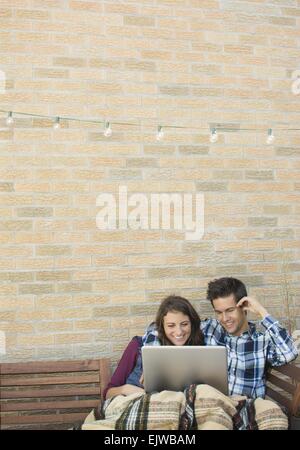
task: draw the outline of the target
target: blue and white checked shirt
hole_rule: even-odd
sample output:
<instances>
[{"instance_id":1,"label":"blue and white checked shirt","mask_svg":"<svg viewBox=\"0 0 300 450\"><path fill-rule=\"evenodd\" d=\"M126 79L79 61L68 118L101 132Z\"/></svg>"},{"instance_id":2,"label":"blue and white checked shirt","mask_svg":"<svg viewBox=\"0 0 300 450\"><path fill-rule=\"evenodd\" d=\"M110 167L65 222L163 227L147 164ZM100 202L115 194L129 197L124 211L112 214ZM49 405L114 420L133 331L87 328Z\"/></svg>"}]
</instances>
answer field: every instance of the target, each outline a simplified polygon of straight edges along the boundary
<instances>
[{"instance_id":1,"label":"blue and white checked shirt","mask_svg":"<svg viewBox=\"0 0 300 450\"><path fill-rule=\"evenodd\" d=\"M298 353L292 339L286 330L272 317L269 315L260 322L266 330L262 332L256 330L256 326L253 322L249 322L249 330L238 336L229 335L226 331L216 319L207 319L201 321L201 328L204 335L205 345L217 345L226 346L228 359L228 373L229 391L230 395L245 395L252 398L265 397L266 383L266 370L268 365L275 366L283 365L291 361L297 357ZM160 345L154 323L148 327L146 334L143 337L143 345Z\"/></svg>"}]
</instances>

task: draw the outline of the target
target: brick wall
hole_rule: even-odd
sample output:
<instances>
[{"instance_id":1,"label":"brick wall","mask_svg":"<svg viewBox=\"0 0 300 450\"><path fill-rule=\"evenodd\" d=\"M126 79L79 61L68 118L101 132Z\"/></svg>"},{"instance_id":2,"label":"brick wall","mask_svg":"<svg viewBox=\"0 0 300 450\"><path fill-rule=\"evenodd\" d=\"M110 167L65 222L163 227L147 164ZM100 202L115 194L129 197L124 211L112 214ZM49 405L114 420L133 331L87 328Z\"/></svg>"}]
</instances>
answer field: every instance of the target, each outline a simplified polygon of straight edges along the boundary
<instances>
[{"instance_id":1,"label":"brick wall","mask_svg":"<svg viewBox=\"0 0 300 450\"><path fill-rule=\"evenodd\" d=\"M300 131L285 131L279 128L299 128L300 98L292 92L292 73L300 67L300 0L251 1L177 0L79 1L65 0L0 0L0 68L6 75L5 91L0 94L1 109L51 116L68 116L86 119L111 120L114 134L109 138L103 137L103 125L63 120L61 130L53 130L51 119L16 115L14 127L7 127L4 113L0 114L0 282L0 329L6 333L7 354L2 358L9 361L110 356L116 361L131 336L142 333L154 314L161 299L168 293L179 293L191 300L203 317L213 312L205 300L206 282L215 277L230 275L239 277L274 315L286 322L287 313L284 302L287 282L292 316L300 327L300 232L299 228L300 208ZM103 192L117 194L119 185L127 186L128 193L205 193L205 233L202 240L190 243L179 230L132 230L102 231L96 228L97 196ZM229 129L220 133L218 143L210 144L208 127L213 124ZM154 139L158 124L185 128L165 128L165 138L159 142ZM272 146L265 145L268 127L274 128L276 139Z\"/></svg>"}]
</instances>

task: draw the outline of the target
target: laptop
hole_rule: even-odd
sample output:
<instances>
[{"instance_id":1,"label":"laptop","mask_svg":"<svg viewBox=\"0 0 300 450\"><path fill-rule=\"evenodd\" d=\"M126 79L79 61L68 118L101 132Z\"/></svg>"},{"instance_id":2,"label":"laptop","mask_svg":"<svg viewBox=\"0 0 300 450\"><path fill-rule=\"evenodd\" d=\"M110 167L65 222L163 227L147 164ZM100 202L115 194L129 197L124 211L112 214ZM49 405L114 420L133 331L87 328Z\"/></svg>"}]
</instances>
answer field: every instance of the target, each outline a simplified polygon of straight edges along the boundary
<instances>
[{"instance_id":1,"label":"laptop","mask_svg":"<svg viewBox=\"0 0 300 450\"><path fill-rule=\"evenodd\" d=\"M228 380L227 357L226 347L218 346L144 346L142 349L142 354L144 381L144 388L146 393L159 392L163 390L182 391L190 384L207 384L217 389L228 396Z\"/></svg>"}]
</instances>

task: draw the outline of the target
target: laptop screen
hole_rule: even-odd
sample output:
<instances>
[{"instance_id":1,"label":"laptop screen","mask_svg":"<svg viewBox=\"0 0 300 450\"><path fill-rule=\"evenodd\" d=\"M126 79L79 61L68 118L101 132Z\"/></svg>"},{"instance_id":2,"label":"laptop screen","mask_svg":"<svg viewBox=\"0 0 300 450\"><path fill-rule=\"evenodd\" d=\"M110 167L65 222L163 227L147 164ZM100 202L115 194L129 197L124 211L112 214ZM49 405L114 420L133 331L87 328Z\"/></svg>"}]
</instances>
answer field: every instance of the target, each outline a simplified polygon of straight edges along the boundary
<instances>
[{"instance_id":1,"label":"laptop screen","mask_svg":"<svg viewBox=\"0 0 300 450\"><path fill-rule=\"evenodd\" d=\"M163 390L182 391L191 384L207 384L217 389L226 395L228 394L228 384L227 353L226 348L221 346L144 346L142 349L142 354L144 381L144 388L147 393L155 392L159 392Z\"/></svg>"}]
</instances>

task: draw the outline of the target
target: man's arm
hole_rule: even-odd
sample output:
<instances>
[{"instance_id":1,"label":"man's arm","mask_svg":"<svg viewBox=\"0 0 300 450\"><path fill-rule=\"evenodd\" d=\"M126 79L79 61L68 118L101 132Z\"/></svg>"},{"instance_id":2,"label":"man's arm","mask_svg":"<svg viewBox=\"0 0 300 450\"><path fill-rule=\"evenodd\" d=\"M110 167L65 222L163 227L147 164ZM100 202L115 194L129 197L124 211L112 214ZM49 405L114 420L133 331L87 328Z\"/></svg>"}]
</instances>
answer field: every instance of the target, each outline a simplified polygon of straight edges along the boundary
<instances>
[{"instance_id":1,"label":"man's arm","mask_svg":"<svg viewBox=\"0 0 300 450\"><path fill-rule=\"evenodd\" d=\"M293 340L286 329L279 324L272 316L269 315L261 321L262 325L266 328L266 332L269 336L270 340L268 350L267 359L270 365L275 366L280 366L288 363L297 358L298 352Z\"/></svg>"},{"instance_id":2,"label":"man's arm","mask_svg":"<svg viewBox=\"0 0 300 450\"><path fill-rule=\"evenodd\" d=\"M292 338L284 327L279 324L258 301L255 297L243 297L237 304L237 306L241 306L244 310L250 311L260 316L261 320L261 324L265 327L269 340L267 359L272 366L278 366L286 364L293 360L298 356L298 352Z\"/></svg>"}]
</instances>

